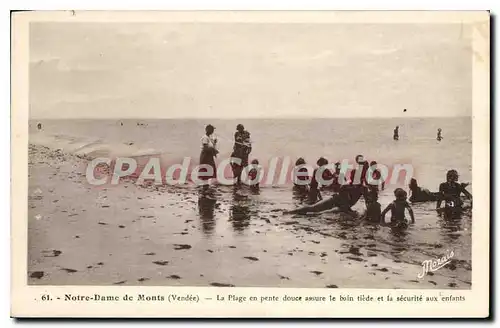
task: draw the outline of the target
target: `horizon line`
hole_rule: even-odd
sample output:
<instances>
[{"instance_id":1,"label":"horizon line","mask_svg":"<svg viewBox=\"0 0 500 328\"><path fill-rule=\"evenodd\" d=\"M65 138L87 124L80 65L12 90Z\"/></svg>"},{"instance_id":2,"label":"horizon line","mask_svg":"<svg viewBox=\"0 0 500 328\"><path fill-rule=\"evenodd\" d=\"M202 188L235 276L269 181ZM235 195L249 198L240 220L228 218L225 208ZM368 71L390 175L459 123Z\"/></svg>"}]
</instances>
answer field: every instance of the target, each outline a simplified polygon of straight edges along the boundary
<instances>
[{"instance_id":1,"label":"horizon line","mask_svg":"<svg viewBox=\"0 0 500 328\"><path fill-rule=\"evenodd\" d=\"M211 120L209 119L218 120L235 120L239 119L244 120L269 119L288 119L292 120L299 119L384 119L417 118L472 118L472 115L441 116L416 116L407 115L403 116L391 116L353 117L341 116L337 117L327 116L280 116L258 117L259 116L251 117L31 117L27 120L54 120L73 119L78 120L93 119L97 120L101 119L104 120L164 120L168 119L175 120Z\"/></svg>"}]
</instances>

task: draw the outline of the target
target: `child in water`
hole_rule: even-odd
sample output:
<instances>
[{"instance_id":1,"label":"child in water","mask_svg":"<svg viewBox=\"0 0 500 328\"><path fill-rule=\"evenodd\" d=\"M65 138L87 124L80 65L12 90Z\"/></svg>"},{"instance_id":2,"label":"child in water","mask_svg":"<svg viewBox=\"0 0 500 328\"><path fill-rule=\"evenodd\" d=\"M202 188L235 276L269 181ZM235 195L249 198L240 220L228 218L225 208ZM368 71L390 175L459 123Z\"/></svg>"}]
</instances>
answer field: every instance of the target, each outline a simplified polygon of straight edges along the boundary
<instances>
[{"instance_id":1,"label":"child in water","mask_svg":"<svg viewBox=\"0 0 500 328\"><path fill-rule=\"evenodd\" d=\"M381 206L379 202L378 201L378 194L376 193L368 192L365 198L366 200L366 211L362 217L360 218L369 222L374 223L378 223L380 222L381 212Z\"/></svg>"},{"instance_id":2,"label":"child in water","mask_svg":"<svg viewBox=\"0 0 500 328\"><path fill-rule=\"evenodd\" d=\"M464 183L458 183L458 178L459 176L457 171L453 169L448 171L446 175L446 182L441 183L439 189L439 197L437 201L437 205L436 209L440 210L443 199L445 202L445 208L450 209L454 209L461 210L463 203L460 197L462 193L470 200L472 200L472 195L464 188L468 185Z\"/></svg>"},{"instance_id":3,"label":"child in water","mask_svg":"<svg viewBox=\"0 0 500 328\"><path fill-rule=\"evenodd\" d=\"M308 196L308 188L309 188L308 184L310 179L309 174L307 167L305 167L306 163L304 159L301 157L296 160L295 165L293 172L293 184L294 182L293 191L293 197L297 199L301 202L306 201Z\"/></svg>"},{"instance_id":4,"label":"child in water","mask_svg":"<svg viewBox=\"0 0 500 328\"><path fill-rule=\"evenodd\" d=\"M412 224L415 223L414 214L412 209L407 201L407 192L400 188L397 188L394 192L396 199L385 208L381 214L381 224L385 225L385 215L390 209L391 213L391 227L399 229L403 229L408 226L408 222L405 216L405 209L408 209L410 216Z\"/></svg>"},{"instance_id":5,"label":"child in water","mask_svg":"<svg viewBox=\"0 0 500 328\"><path fill-rule=\"evenodd\" d=\"M369 167L369 166L368 162L364 159L363 155L357 155L355 158L355 166L356 166L350 173L350 184L353 185L357 185L366 186L367 184L366 174Z\"/></svg>"},{"instance_id":6,"label":"child in water","mask_svg":"<svg viewBox=\"0 0 500 328\"><path fill-rule=\"evenodd\" d=\"M378 194L379 190L379 186L379 182L381 186L381 190L385 190L385 182L383 179L381 171L376 168L377 164L377 162L375 161L371 161L369 167L373 169L371 176L373 181L371 181L367 180L367 184L370 192L374 192Z\"/></svg>"},{"instance_id":7,"label":"child in water","mask_svg":"<svg viewBox=\"0 0 500 328\"><path fill-rule=\"evenodd\" d=\"M398 139L399 141L399 126L395 126L397 127L394 130L393 139L397 141Z\"/></svg>"},{"instance_id":8,"label":"child in water","mask_svg":"<svg viewBox=\"0 0 500 328\"><path fill-rule=\"evenodd\" d=\"M236 128L237 130L234 136L234 142L233 151L231 157L239 160L239 163L235 162L231 162L231 166L233 173L233 177L237 179L238 185L241 181L241 174L243 170L248 164L248 157L252 150L251 142L250 137L250 133L246 130L242 124L238 124Z\"/></svg>"},{"instance_id":9,"label":"child in water","mask_svg":"<svg viewBox=\"0 0 500 328\"><path fill-rule=\"evenodd\" d=\"M309 187L308 202L313 205L317 201L323 199L320 192L320 189L322 186L321 182L317 180L317 173L320 168L328 164L328 161L322 157L318 159L317 164L318 168L313 171L313 175L310 182ZM325 182L331 180L332 176L331 172L327 169L325 169L322 174L322 178Z\"/></svg>"}]
</instances>

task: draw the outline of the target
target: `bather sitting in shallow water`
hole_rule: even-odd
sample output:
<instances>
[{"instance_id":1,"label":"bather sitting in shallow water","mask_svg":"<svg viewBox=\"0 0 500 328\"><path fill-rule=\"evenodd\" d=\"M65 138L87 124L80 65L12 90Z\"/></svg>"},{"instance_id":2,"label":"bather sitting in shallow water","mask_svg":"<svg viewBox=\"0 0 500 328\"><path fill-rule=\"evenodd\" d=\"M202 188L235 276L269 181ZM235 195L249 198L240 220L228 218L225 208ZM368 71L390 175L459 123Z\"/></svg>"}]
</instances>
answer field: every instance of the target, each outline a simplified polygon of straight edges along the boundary
<instances>
[{"instance_id":1,"label":"bather sitting in shallow water","mask_svg":"<svg viewBox=\"0 0 500 328\"><path fill-rule=\"evenodd\" d=\"M319 213L335 210L342 212L351 213L355 212L350 208L355 205L362 195L366 193L366 188L362 186L345 185L340 188L340 192L327 199L324 199L312 205L308 205L291 211L285 211L284 214L296 214Z\"/></svg>"},{"instance_id":2,"label":"bather sitting in shallow water","mask_svg":"<svg viewBox=\"0 0 500 328\"><path fill-rule=\"evenodd\" d=\"M416 179L412 178L409 185L409 188L411 192L411 196L409 198L410 202L414 203L419 202L436 201L439 197L439 193L437 192L432 192L427 189L423 188L421 188L418 184Z\"/></svg>"},{"instance_id":3,"label":"bather sitting in shallow water","mask_svg":"<svg viewBox=\"0 0 500 328\"><path fill-rule=\"evenodd\" d=\"M411 207L407 201L407 192L400 188L397 188L394 192L395 200L391 203L382 211L381 216L381 224L386 226L385 216L390 210L391 214L391 220L389 225L394 229L406 229L409 223L413 224L415 223L415 219L413 211ZM405 210L408 210L410 217L411 221L408 221L405 216Z\"/></svg>"},{"instance_id":4,"label":"bather sitting in shallow water","mask_svg":"<svg viewBox=\"0 0 500 328\"><path fill-rule=\"evenodd\" d=\"M436 209L440 212L443 210L446 211L459 212L464 209L463 206L463 202L461 198L461 193L472 202L472 196L465 188L469 184L463 183L458 183L458 178L459 176L457 170L449 170L446 175L446 182L441 183L439 189L439 193L440 195L437 201ZM445 208L441 210L441 205L444 200L445 204ZM471 202L470 208L472 206Z\"/></svg>"},{"instance_id":5,"label":"bather sitting in shallow water","mask_svg":"<svg viewBox=\"0 0 500 328\"><path fill-rule=\"evenodd\" d=\"M412 203L422 202L435 201L439 201L441 194L440 192L432 192L427 189L423 188L421 188L418 184L416 179L412 178L409 185L409 188L411 192L411 195L409 199ZM470 184L468 183L460 183L460 186L464 189Z\"/></svg>"}]
</instances>

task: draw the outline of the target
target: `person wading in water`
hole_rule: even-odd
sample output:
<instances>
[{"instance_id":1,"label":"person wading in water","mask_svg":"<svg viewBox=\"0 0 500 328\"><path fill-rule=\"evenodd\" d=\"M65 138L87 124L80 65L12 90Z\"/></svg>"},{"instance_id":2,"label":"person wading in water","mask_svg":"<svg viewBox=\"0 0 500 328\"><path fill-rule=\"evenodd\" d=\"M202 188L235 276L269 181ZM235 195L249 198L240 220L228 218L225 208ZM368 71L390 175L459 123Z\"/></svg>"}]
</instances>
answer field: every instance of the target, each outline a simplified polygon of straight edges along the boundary
<instances>
[{"instance_id":1,"label":"person wading in water","mask_svg":"<svg viewBox=\"0 0 500 328\"><path fill-rule=\"evenodd\" d=\"M438 128L437 133L437 141L441 141L443 138L441 132L442 134L442 132L441 128Z\"/></svg>"},{"instance_id":2,"label":"person wading in water","mask_svg":"<svg viewBox=\"0 0 500 328\"><path fill-rule=\"evenodd\" d=\"M339 193L335 193L330 197L322 200L311 205L307 205L290 211L284 211L283 214L296 214L319 213L329 211L337 211L352 214L356 213L350 208L356 204L362 195L366 195L366 187L359 185L342 185L339 190Z\"/></svg>"},{"instance_id":3,"label":"person wading in water","mask_svg":"<svg viewBox=\"0 0 500 328\"><path fill-rule=\"evenodd\" d=\"M248 166L248 159L252 149L251 145L250 134L244 127L242 124L237 124L236 131L234 137L234 142L233 151L230 158L236 158L240 160L238 162L232 162L231 166L233 173L233 177L237 179L237 183L240 184L241 182L241 173L244 167ZM237 163L240 161L242 163Z\"/></svg>"},{"instance_id":4,"label":"person wading in water","mask_svg":"<svg viewBox=\"0 0 500 328\"><path fill-rule=\"evenodd\" d=\"M204 181L203 189L204 191L208 190L209 186L209 180L212 178L216 178L216 171L215 158L218 154L217 145L217 138L213 134L216 128L210 124L205 127L206 134L201 138L201 142L200 165L209 165L212 169L211 175L207 168L200 168L199 173L205 173L198 178Z\"/></svg>"},{"instance_id":5,"label":"person wading in water","mask_svg":"<svg viewBox=\"0 0 500 328\"><path fill-rule=\"evenodd\" d=\"M397 141L398 139L399 141L399 126L396 126L395 130L394 128L394 132L393 139Z\"/></svg>"}]
</instances>

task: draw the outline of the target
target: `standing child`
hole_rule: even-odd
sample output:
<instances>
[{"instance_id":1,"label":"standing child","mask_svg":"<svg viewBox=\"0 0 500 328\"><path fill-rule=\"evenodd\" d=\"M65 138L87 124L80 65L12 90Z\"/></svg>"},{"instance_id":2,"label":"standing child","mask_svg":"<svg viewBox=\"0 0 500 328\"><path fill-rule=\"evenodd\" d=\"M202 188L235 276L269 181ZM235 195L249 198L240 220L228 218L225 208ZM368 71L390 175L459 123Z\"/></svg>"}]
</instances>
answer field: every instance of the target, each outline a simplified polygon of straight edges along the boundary
<instances>
[{"instance_id":1,"label":"standing child","mask_svg":"<svg viewBox=\"0 0 500 328\"><path fill-rule=\"evenodd\" d=\"M439 196L437 202L437 210L440 210L442 202L445 201L445 209L450 210L455 210L460 211L462 208L463 202L460 197L462 193L470 200L472 200L472 196L465 188L467 184L458 183L459 174L456 170L452 169L447 172L446 177L446 182L441 183L439 187Z\"/></svg>"},{"instance_id":2,"label":"standing child","mask_svg":"<svg viewBox=\"0 0 500 328\"><path fill-rule=\"evenodd\" d=\"M408 221L405 216L405 211L407 208L410 215L412 225L414 222L415 224L414 214L412 209L407 201L407 192L400 188L397 188L394 192L396 199L391 203L387 206L381 214L381 224L385 224L385 215L390 209L391 213L391 222L390 224L392 228L400 229L404 229L408 227Z\"/></svg>"},{"instance_id":3,"label":"standing child","mask_svg":"<svg viewBox=\"0 0 500 328\"><path fill-rule=\"evenodd\" d=\"M251 169L248 174L249 180L253 182L250 185L251 189L256 190L260 189L259 188L259 184L258 179L260 178L259 175L259 167L258 169L259 162L257 159L253 159L251 163L253 167Z\"/></svg>"}]
</instances>

